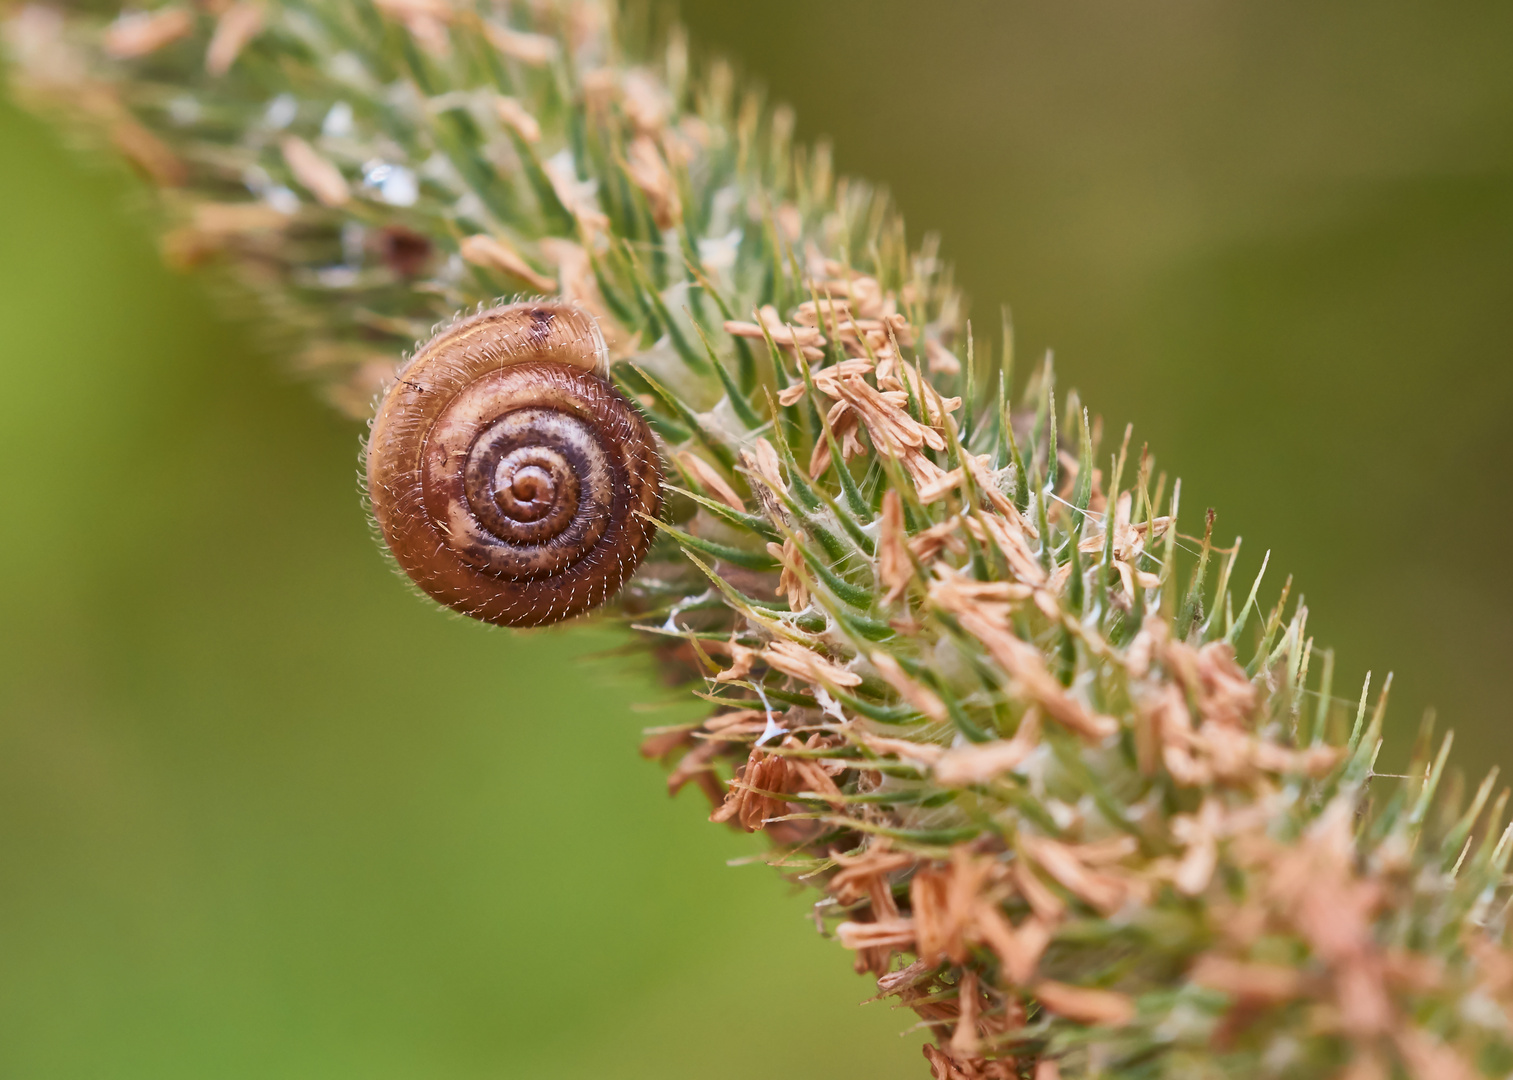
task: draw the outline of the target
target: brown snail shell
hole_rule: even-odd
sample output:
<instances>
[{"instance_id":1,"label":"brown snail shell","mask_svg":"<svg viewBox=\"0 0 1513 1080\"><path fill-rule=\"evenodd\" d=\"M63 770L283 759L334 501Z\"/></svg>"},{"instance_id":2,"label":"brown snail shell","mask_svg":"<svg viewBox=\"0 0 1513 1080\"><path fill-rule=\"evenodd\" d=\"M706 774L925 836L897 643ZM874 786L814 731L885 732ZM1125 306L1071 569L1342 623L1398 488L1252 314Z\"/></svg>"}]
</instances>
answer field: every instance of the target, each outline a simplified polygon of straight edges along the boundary
<instances>
[{"instance_id":1,"label":"brown snail shell","mask_svg":"<svg viewBox=\"0 0 1513 1080\"><path fill-rule=\"evenodd\" d=\"M417 351L381 402L367 447L367 483L373 514L396 561L424 592L457 611L502 626L535 626L554 623L598 606L616 593L646 555L660 503L661 474L658 453L646 423L605 378L608 354L593 317L569 304L547 301L497 306L445 328Z\"/></svg>"}]
</instances>

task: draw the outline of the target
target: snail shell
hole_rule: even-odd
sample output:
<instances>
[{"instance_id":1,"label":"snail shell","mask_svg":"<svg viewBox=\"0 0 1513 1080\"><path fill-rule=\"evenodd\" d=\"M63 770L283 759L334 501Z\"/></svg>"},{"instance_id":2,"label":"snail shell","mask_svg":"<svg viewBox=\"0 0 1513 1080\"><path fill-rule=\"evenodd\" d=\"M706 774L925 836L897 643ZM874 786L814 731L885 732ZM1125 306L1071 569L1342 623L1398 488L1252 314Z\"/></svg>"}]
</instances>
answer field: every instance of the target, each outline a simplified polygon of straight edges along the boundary
<instances>
[{"instance_id":1,"label":"snail shell","mask_svg":"<svg viewBox=\"0 0 1513 1080\"><path fill-rule=\"evenodd\" d=\"M367 447L367 486L374 516L399 566L430 596L455 610L497 625L534 626L557 622L596 607L617 592L645 555L660 504L661 469L652 436L643 419L608 382L606 346L592 317L567 303L539 302L499 306L453 324L419 349L380 404Z\"/></svg>"}]
</instances>

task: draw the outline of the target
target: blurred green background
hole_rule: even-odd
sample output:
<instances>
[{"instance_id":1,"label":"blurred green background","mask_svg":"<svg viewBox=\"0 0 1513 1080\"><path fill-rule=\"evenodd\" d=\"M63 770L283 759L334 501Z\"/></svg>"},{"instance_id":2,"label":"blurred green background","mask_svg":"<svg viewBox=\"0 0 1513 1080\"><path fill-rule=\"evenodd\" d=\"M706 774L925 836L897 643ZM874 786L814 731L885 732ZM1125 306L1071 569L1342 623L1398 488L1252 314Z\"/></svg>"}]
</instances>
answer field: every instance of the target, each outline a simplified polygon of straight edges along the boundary
<instances>
[{"instance_id":1,"label":"blurred green background","mask_svg":"<svg viewBox=\"0 0 1513 1080\"><path fill-rule=\"evenodd\" d=\"M658 770L633 754L640 726L681 716L630 709L665 696L637 664L585 658L618 644L604 629L511 636L432 611L394 579L370 541L356 495L357 428L326 411L219 316L201 284L161 270L129 177L70 157L43 125L0 106L0 996L0 1077L321 1078L918 1076L923 1069L903 1015L860 1002L869 988L805 922L805 901L762 867L726 867L752 845L704 822L695 794L667 801ZM1397 671L1391 717L1396 748L1431 702L1461 736L1456 759L1473 770L1508 759L1506 671L1513 648L1513 510L1513 8L1505 4L1106 2L942 3L684 0L695 40L729 55L797 108L801 133L834 136L840 167L890 184L915 230L938 229L984 324L1011 300L1025 358L1054 346L1061 370L1116 432L1126 420L1184 482L1184 508L1218 507L1220 534L1246 536L1242 578L1273 548L1273 587L1291 571L1314 613L1310 628L1339 649L1344 694L1368 667Z\"/></svg>"}]
</instances>

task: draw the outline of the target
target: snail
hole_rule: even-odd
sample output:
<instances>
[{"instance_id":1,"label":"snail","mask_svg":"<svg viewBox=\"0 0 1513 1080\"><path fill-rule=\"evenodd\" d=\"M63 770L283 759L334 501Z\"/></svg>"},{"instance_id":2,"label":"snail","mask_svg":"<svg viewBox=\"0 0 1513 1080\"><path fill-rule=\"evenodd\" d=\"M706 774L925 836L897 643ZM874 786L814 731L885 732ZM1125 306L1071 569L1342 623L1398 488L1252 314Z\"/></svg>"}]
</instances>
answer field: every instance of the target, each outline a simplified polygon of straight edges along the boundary
<instances>
[{"instance_id":1,"label":"snail","mask_svg":"<svg viewBox=\"0 0 1513 1080\"><path fill-rule=\"evenodd\" d=\"M372 512L395 561L425 593L457 611L497 625L524 627L554 623L597 607L618 591L646 554L660 505L661 468L653 438L644 420L608 381L606 345L592 316L568 303L546 301L501 305L451 324L418 349L381 401L366 449L366 476Z\"/></svg>"}]
</instances>

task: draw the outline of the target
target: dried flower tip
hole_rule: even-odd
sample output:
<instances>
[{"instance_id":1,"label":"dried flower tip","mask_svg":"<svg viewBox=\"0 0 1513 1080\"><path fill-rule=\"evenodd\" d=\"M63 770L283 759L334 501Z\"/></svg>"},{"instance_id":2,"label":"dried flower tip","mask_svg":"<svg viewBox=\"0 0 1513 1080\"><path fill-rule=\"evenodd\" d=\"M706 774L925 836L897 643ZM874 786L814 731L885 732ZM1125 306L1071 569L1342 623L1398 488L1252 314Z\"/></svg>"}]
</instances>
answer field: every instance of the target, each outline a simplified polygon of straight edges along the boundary
<instances>
[{"instance_id":1,"label":"dried flower tip","mask_svg":"<svg viewBox=\"0 0 1513 1080\"><path fill-rule=\"evenodd\" d=\"M1034 978L1039 962L1053 935L1052 926L1038 916L1032 915L1016 928L995 904L983 900L977 907L975 912L977 932L987 946L997 955L1010 985L1022 987L1030 985Z\"/></svg>"},{"instance_id":2,"label":"dried flower tip","mask_svg":"<svg viewBox=\"0 0 1513 1080\"><path fill-rule=\"evenodd\" d=\"M828 775L815 763L768 752L754 745L738 780L731 781L729 795L710 817L713 822L735 821L748 832L768 826L771 818L781 815L788 801L784 796L790 793L811 791L837 806L844 801L838 789ZM783 743L784 748L792 749L801 745L790 735ZM811 739L807 748L812 749L819 747L817 737Z\"/></svg>"},{"instance_id":3,"label":"dried flower tip","mask_svg":"<svg viewBox=\"0 0 1513 1080\"><path fill-rule=\"evenodd\" d=\"M206 52L205 67L208 74L219 77L226 74L247 44L253 40L261 29L264 14L262 4L254 0L242 0L233 4L221 13Z\"/></svg>"},{"instance_id":4,"label":"dried flower tip","mask_svg":"<svg viewBox=\"0 0 1513 1080\"><path fill-rule=\"evenodd\" d=\"M491 45L502 54L525 65L535 67L543 66L555 59L559 51L557 42L552 38L539 34L516 31L484 19L483 26L485 35Z\"/></svg>"},{"instance_id":5,"label":"dried flower tip","mask_svg":"<svg viewBox=\"0 0 1513 1080\"><path fill-rule=\"evenodd\" d=\"M732 639L729 645L733 662L731 666L717 674L714 678L716 682L731 682L747 678L751 672L754 663L758 656L757 651L739 644Z\"/></svg>"},{"instance_id":6,"label":"dried flower tip","mask_svg":"<svg viewBox=\"0 0 1513 1080\"><path fill-rule=\"evenodd\" d=\"M870 661L884 680L897 692L903 700L933 721L942 722L948 718L947 710L939 697L932 691L906 674L896 659L883 651L874 651L869 656Z\"/></svg>"},{"instance_id":7,"label":"dried flower tip","mask_svg":"<svg viewBox=\"0 0 1513 1080\"><path fill-rule=\"evenodd\" d=\"M1118 721L1111 717L1091 714L1082 704L1070 696L1046 668L1044 659L1038 649L1017 637L1007 624L1004 613L982 604L961 588L953 575L939 579L930 588L930 600L935 606L955 616L964 629L983 644L989 654L1019 686L1021 692L1040 705L1045 714L1086 738L1095 740L1108 737L1118 730Z\"/></svg>"},{"instance_id":8,"label":"dried flower tip","mask_svg":"<svg viewBox=\"0 0 1513 1080\"><path fill-rule=\"evenodd\" d=\"M884 601L889 604L895 603L906 591L913 577L914 567L910 558L899 493L891 488L884 495L881 509L877 547L879 579L888 590Z\"/></svg>"},{"instance_id":9,"label":"dried flower tip","mask_svg":"<svg viewBox=\"0 0 1513 1080\"><path fill-rule=\"evenodd\" d=\"M673 228L682 218L682 203L672 176L655 141L645 134L635 137L628 149L625 165L627 174L646 197L654 220L659 229Z\"/></svg>"},{"instance_id":10,"label":"dried flower tip","mask_svg":"<svg viewBox=\"0 0 1513 1080\"><path fill-rule=\"evenodd\" d=\"M891 888L887 882L888 876L911 867L915 864L915 857L904 852L890 850L884 841L866 849L859 854L832 852L832 857L841 868L827 882L827 890L841 902L849 904L869 895L874 895L874 908L886 896L886 903L891 905ZM880 979L879 986L886 990L885 982Z\"/></svg>"},{"instance_id":11,"label":"dried flower tip","mask_svg":"<svg viewBox=\"0 0 1513 1080\"><path fill-rule=\"evenodd\" d=\"M712 733L733 733L750 732L755 724L755 731L761 731L768 717L766 710L758 709L744 709L721 714L706 720L703 725L706 732Z\"/></svg>"},{"instance_id":12,"label":"dried flower tip","mask_svg":"<svg viewBox=\"0 0 1513 1080\"><path fill-rule=\"evenodd\" d=\"M540 141L541 131L539 123L515 97L501 96L495 99L494 103L496 115L503 123L516 132L525 142L534 144Z\"/></svg>"},{"instance_id":13,"label":"dried flower tip","mask_svg":"<svg viewBox=\"0 0 1513 1080\"><path fill-rule=\"evenodd\" d=\"M303 139L292 136L284 138L280 145L285 162L296 180L312 194L318 202L328 207L340 207L349 201L350 193L347 183L338 168L318 153Z\"/></svg>"},{"instance_id":14,"label":"dried flower tip","mask_svg":"<svg viewBox=\"0 0 1513 1080\"><path fill-rule=\"evenodd\" d=\"M583 245L558 237L543 237L537 242L542 257L558 269L559 295L565 300L576 303L591 312L598 322L612 356L619 356L625 345L626 332L607 309L593 272L593 265Z\"/></svg>"},{"instance_id":15,"label":"dried flower tip","mask_svg":"<svg viewBox=\"0 0 1513 1080\"><path fill-rule=\"evenodd\" d=\"M1035 986L1034 994L1048 1011L1081 1023L1114 1026L1125 1025L1135 1018L1134 1002L1126 995L1118 992L1076 986L1044 979Z\"/></svg>"},{"instance_id":16,"label":"dried flower tip","mask_svg":"<svg viewBox=\"0 0 1513 1080\"><path fill-rule=\"evenodd\" d=\"M823 360L826 338L814 327L796 326L784 322L774 307L765 304L756 314L758 322L726 321L723 326L727 333L752 339L770 339L778 347L802 354L809 361Z\"/></svg>"},{"instance_id":17,"label":"dried flower tip","mask_svg":"<svg viewBox=\"0 0 1513 1080\"><path fill-rule=\"evenodd\" d=\"M754 441L751 451L743 450L741 454L742 463L749 471L753 472L775 491L786 494L787 485L782 476L779 458L772 444L763 436Z\"/></svg>"},{"instance_id":18,"label":"dried flower tip","mask_svg":"<svg viewBox=\"0 0 1513 1080\"><path fill-rule=\"evenodd\" d=\"M781 546L771 542L766 543L766 550L783 565L776 591L778 595L788 597L790 611L799 612L808 607L809 599L804 575L801 570L802 560L801 554L795 541L789 537Z\"/></svg>"},{"instance_id":19,"label":"dried flower tip","mask_svg":"<svg viewBox=\"0 0 1513 1080\"><path fill-rule=\"evenodd\" d=\"M844 948L855 950L881 947L895 949L907 949L913 946L915 938L913 920L907 917L883 921L863 923L849 921L843 922L836 927L836 936Z\"/></svg>"},{"instance_id":20,"label":"dried flower tip","mask_svg":"<svg viewBox=\"0 0 1513 1080\"><path fill-rule=\"evenodd\" d=\"M873 364L868 359L850 359L815 370L810 375L816 390L834 399L840 399L840 381L847 377L865 375L873 371ZM778 395L779 404L786 406L796 405L804 396L808 388L801 382L786 386ZM744 326L753 324L737 324Z\"/></svg>"},{"instance_id":21,"label":"dried flower tip","mask_svg":"<svg viewBox=\"0 0 1513 1080\"><path fill-rule=\"evenodd\" d=\"M918 495L921 502L927 505L937 501L960 486L964 477L964 469L960 467L943 473L927 482L918 486ZM959 519L954 524L955 529L960 527Z\"/></svg>"},{"instance_id":22,"label":"dried flower tip","mask_svg":"<svg viewBox=\"0 0 1513 1080\"><path fill-rule=\"evenodd\" d=\"M881 756L893 756L924 768L929 768L945 753L945 749L937 745L863 733L859 735L862 742L868 749Z\"/></svg>"},{"instance_id":23,"label":"dried flower tip","mask_svg":"<svg viewBox=\"0 0 1513 1080\"><path fill-rule=\"evenodd\" d=\"M1139 879L1130 876L1097 871L1081 858L1078 848L1045 838L1025 834L1020 837L1021 849L1072 894L1102 914L1109 915L1120 909L1129 896L1143 891Z\"/></svg>"},{"instance_id":24,"label":"dried flower tip","mask_svg":"<svg viewBox=\"0 0 1513 1080\"><path fill-rule=\"evenodd\" d=\"M666 730L650 730L640 745L639 752L643 757L653 760L660 759L680 747L688 744L692 733L697 725L680 725Z\"/></svg>"},{"instance_id":25,"label":"dried flower tip","mask_svg":"<svg viewBox=\"0 0 1513 1080\"><path fill-rule=\"evenodd\" d=\"M374 0L376 6L382 11L402 23L411 36L422 49L434 56L441 57L449 55L451 48L447 25L457 15L448 0Z\"/></svg>"},{"instance_id":26,"label":"dried flower tip","mask_svg":"<svg viewBox=\"0 0 1513 1080\"><path fill-rule=\"evenodd\" d=\"M527 283L536 291L543 294L551 294L557 291L557 281L539 273L521 256L499 238L478 234L464 239L459 246L459 252L467 262L513 276Z\"/></svg>"},{"instance_id":27,"label":"dried flower tip","mask_svg":"<svg viewBox=\"0 0 1513 1080\"><path fill-rule=\"evenodd\" d=\"M579 181L570 154L557 154L543 162L542 166L559 200L572 214L584 231L591 235L606 230L609 226L609 218L598 209L595 199L596 184L592 181Z\"/></svg>"},{"instance_id":28,"label":"dried flower tip","mask_svg":"<svg viewBox=\"0 0 1513 1080\"><path fill-rule=\"evenodd\" d=\"M281 228L290 220L289 215L263 202L229 203L200 202L194 205L190 222L165 234L162 240L164 255L171 265L182 268L194 267L224 248L233 240L253 234Z\"/></svg>"},{"instance_id":29,"label":"dried flower tip","mask_svg":"<svg viewBox=\"0 0 1513 1080\"><path fill-rule=\"evenodd\" d=\"M1300 996L1304 988L1303 974L1295 968L1275 964L1247 962L1208 953L1200 957L1188 974L1192 982L1227 994L1239 1001L1255 1004L1277 1004Z\"/></svg>"},{"instance_id":30,"label":"dried flower tip","mask_svg":"<svg viewBox=\"0 0 1513 1080\"><path fill-rule=\"evenodd\" d=\"M977 973L969 968L965 970L958 986L958 997L959 1017L950 1042L951 1053L958 1058L971 1058L977 1056L982 1045L977 1030L977 1022L980 1003Z\"/></svg>"},{"instance_id":31,"label":"dried flower tip","mask_svg":"<svg viewBox=\"0 0 1513 1080\"><path fill-rule=\"evenodd\" d=\"M688 473L702 486L731 508L741 512L746 512L746 506L737 493L715 468L699 456L688 451L680 451L677 455L678 459Z\"/></svg>"},{"instance_id":32,"label":"dried flower tip","mask_svg":"<svg viewBox=\"0 0 1513 1080\"><path fill-rule=\"evenodd\" d=\"M928 338L925 342L925 349L928 370L933 374L941 374L953 376L960 374L962 367L961 361L935 338Z\"/></svg>"},{"instance_id":33,"label":"dried flower tip","mask_svg":"<svg viewBox=\"0 0 1513 1080\"><path fill-rule=\"evenodd\" d=\"M109 129L110 138L115 147L148 178L164 187L175 187L185 183L188 173L186 166L157 136L129 116L122 115L111 122Z\"/></svg>"},{"instance_id":34,"label":"dried flower tip","mask_svg":"<svg viewBox=\"0 0 1513 1080\"><path fill-rule=\"evenodd\" d=\"M837 665L803 646L787 641L775 641L762 651L762 658L773 668L802 681L829 687L847 687L859 685L862 681L861 676Z\"/></svg>"},{"instance_id":35,"label":"dried flower tip","mask_svg":"<svg viewBox=\"0 0 1513 1080\"><path fill-rule=\"evenodd\" d=\"M167 7L149 12L131 12L120 15L106 32L103 48L106 54L117 59L132 59L149 54L176 40L187 36L193 31L193 17L188 9L177 7Z\"/></svg>"},{"instance_id":36,"label":"dried flower tip","mask_svg":"<svg viewBox=\"0 0 1513 1080\"><path fill-rule=\"evenodd\" d=\"M989 782L1011 771L1024 762L1039 744L1039 712L1032 709L1026 711L1013 738L963 746L947 750L935 764L934 773L937 780L949 787L965 787Z\"/></svg>"},{"instance_id":37,"label":"dried flower tip","mask_svg":"<svg viewBox=\"0 0 1513 1080\"><path fill-rule=\"evenodd\" d=\"M620 82L621 104L626 116L640 134L652 136L660 135L666 126L668 117L673 107L669 94L658 79L643 69L631 69L624 74Z\"/></svg>"}]
</instances>

